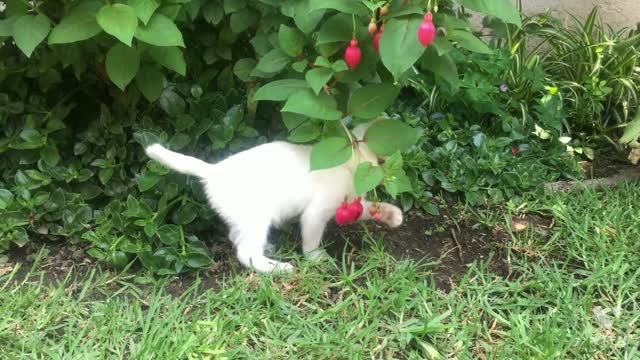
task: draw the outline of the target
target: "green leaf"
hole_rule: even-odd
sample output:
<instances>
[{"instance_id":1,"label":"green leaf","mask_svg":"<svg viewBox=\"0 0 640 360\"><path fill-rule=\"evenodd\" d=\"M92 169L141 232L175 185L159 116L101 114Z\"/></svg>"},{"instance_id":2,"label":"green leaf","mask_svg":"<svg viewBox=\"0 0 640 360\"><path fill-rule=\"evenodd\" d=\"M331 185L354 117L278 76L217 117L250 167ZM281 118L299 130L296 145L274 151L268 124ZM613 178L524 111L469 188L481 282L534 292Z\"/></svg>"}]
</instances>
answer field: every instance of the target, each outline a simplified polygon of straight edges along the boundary
<instances>
[{"instance_id":1,"label":"green leaf","mask_svg":"<svg viewBox=\"0 0 640 360\"><path fill-rule=\"evenodd\" d=\"M224 11L222 7L216 2L210 1L204 7L202 11L204 17L206 21L213 25L217 25L222 20L224 15Z\"/></svg>"},{"instance_id":2,"label":"green leaf","mask_svg":"<svg viewBox=\"0 0 640 360\"><path fill-rule=\"evenodd\" d=\"M98 23L103 30L116 38L126 45L131 46L131 42L136 31L138 23L138 19L133 8L127 5L115 3L117 4L103 6L99 11L96 18Z\"/></svg>"},{"instance_id":3,"label":"green leaf","mask_svg":"<svg viewBox=\"0 0 640 360\"><path fill-rule=\"evenodd\" d=\"M157 225L155 222L151 221L144 225L143 229L145 233L148 237L151 237L156 234L157 230Z\"/></svg>"},{"instance_id":4,"label":"green leaf","mask_svg":"<svg viewBox=\"0 0 640 360\"><path fill-rule=\"evenodd\" d=\"M486 54L491 54L492 50L481 40L471 33L467 31L461 30L451 30L448 36L450 40L458 43L458 45L471 51Z\"/></svg>"},{"instance_id":5,"label":"green leaf","mask_svg":"<svg viewBox=\"0 0 640 360\"><path fill-rule=\"evenodd\" d=\"M161 94L163 89L164 75L160 71L153 67L148 66L144 66L139 71L136 76L136 84L138 88L146 99L150 102L154 102L159 98Z\"/></svg>"},{"instance_id":6,"label":"green leaf","mask_svg":"<svg viewBox=\"0 0 640 360\"><path fill-rule=\"evenodd\" d=\"M162 243L168 246L175 246L179 244L181 240L181 234L180 227L176 225L172 224L166 224L161 226L157 230L157 234L159 238Z\"/></svg>"},{"instance_id":7,"label":"green leaf","mask_svg":"<svg viewBox=\"0 0 640 360\"><path fill-rule=\"evenodd\" d=\"M332 69L328 68L315 68L310 70L305 74L305 78L311 87L315 94L318 94L323 87L332 77L334 73Z\"/></svg>"},{"instance_id":8,"label":"green leaf","mask_svg":"<svg viewBox=\"0 0 640 360\"><path fill-rule=\"evenodd\" d=\"M315 140L320 137L321 133L321 127L317 124L309 120L309 121L290 131L289 136L286 138L290 141L294 143L307 143Z\"/></svg>"},{"instance_id":9,"label":"green leaf","mask_svg":"<svg viewBox=\"0 0 640 360\"><path fill-rule=\"evenodd\" d=\"M138 186L139 191L144 192L154 187L161 179L161 177L156 175L136 175L136 182Z\"/></svg>"},{"instance_id":10,"label":"green leaf","mask_svg":"<svg viewBox=\"0 0 640 360\"><path fill-rule=\"evenodd\" d=\"M308 64L308 60L304 59L303 60L292 63L292 69L298 72L303 72L306 68Z\"/></svg>"},{"instance_id":11,"label":"green leaf","mask_svg":"<svg viewBox=\"0 0 640 360\"><path fill-rule=\"evenodd\" d=\"M29 142L39 142L42 140L42 136L38 130L29 128L26 128L21 131L19 135L24 141Z\"/></svg>"},{"instance_id":12,"label":"green leaf","mask_svg":"<svg viewBox=\"0 0 640 360\"><path fill-rule=\"evenodd\" d=\"M255 25L260 16L257 13L248 9L244 9L239 11L232 14L230 18L230 27L233 33L239 34L245 31L249 28Z\"/></svg>"},{"instance_id":13,"label":"green leaf","mask_svg":"<svg viewBox=\"0 0 640 360\"><path fill-rule=\"evenodd\" d=\"M14 196L13 195L9 190L5 189L0 189L0 209L5 209L7 208L12 204Z\"/></svg>"},{"instance_id":14,"label":"green leaf","mask_svg":"<svg viewBox=\"0 0 640 360\"><path fill-rule=\"evenodd\" d=\"M79 9L73 11L62 19L59 24L54 27L49 36L48 41L49 44L56 44L71 43L88 39L102 32L102 28L97 23L95 14L84 10Z\"/></svg>"},{"instance_id":15,"label":"green leaf","mask_svg":"<svg viewBox=\"0 0 640 360\"><path fill-rule=\"evenodd\" d=\"M390 106L395 100L400 90L400 88L391 84L369 84L355 90L349 99L348 106L348 112L353 116L364 119L371 119L378 116Z\"/></svg>"},{"instance_id":16,"label":"green leaf","mask_svg":"<svg viewBox=\"0 0 640 360\"><path fill-rule=\"evenodd\" d=\"M472 10L496 17L508 23L514 24L518 26L522 26L521 16L518 10L513 4L511 0L456 0L456 2L463 6Z\"/></svg>"},{"instance_id":17,"label":"green leaf","mask_svg":"<svg viewBox=\"0 0 640 360\"><path fill-rule=\"evenodd\" d=\"M168 115L176 117L184 114L186 109L186 103L182 97L178 94L171 88L165 88L162 93L159 99L159 105Z\"/></svg>"},{"instance_id":18,"label":"green leaf","mask_svg":"<svg viewBox=\"0 0 640 360\"><path fill-rule=\"evenodd\" d=\"M369 14L369 10L362 4L361 0L310 0L309 4L310 10L325 9L333 9L337 10L342 13L352 14L359 15L365 15Z\"/></svg>"},{"instance_id":19,"label":"green leaf","mask_svg":"<svg viewBox=\"0 0 640 360\"><path fill-rule=\"evenodd\" d=\"M276 73L282 70L290 61L290 57L286 53L279 49L273 49L270 51L261 58L256 67L256 70L267 73Z\"/></svg>"},{"instance_id":20,"label":"green leaf","mask_svg":"<svg viewBox=\"0 0 640 360\"><path fill-rule=\"evenodd\" d=\"M19 17L20 16L13 16L5 19L1 19L0 22L0 37L12 37L13 35L13 26L16 21Z\"/></svg>"},{"instance_id":21,"label":"green leaf","mask_svg":"<svg viewBox=\"0 0 640 360\"><path fill-rule=\"evenodd\" d=\"M403 161L399 152L394 152L385 162L382 167L384 171L384 183L386 191L394 198L400 193L411 191L412 187L409 179L406 175L403 169Z\"/></svg>"},{"instance_id":22,"label":"green leaf","mask_svg":"<svg viewBox=\"0 0 640 360\"><path fill-rule=\"evenodd\" d=\"M49 145L44 147L40 149L40 155L44 162L48 165L52 167L57 165L60 159L60 156L58 150L55 146Z\"/></svg>"},{"instance_id":23,"label":"green leaf","mask_svg":"<svg viewBox=\"0 0 640 360\"><path fill-rule=\"evenodd\" d=\"M173 135L168 144L170 149L177 151L183 148L189 144L190 144L192 139L189 135L182 133L177 133Z\"/></svg>"},{"instance_id":24,"label":"green leaf","mask_svg":"<svg viewBox=\"0 0 640 360\"><path fill-rule=\"evenodd\" d=\"M417 36L418 30L423 21L422 17L410 17L406 18L399 18L391 19L386 23L383 35L380 41L380 56L385 67L389 70L396 80L403 74L418 60L425 50L420 43Z\"/></svg>"},{"instance_id":25,"label":"green leaf","mask_svg":"<svg viewBox=\"0 0 640 360\"><path fill-rule=\"evenodd\" d=\"M100 181L103 185L108 183L107 182L112 178L114 172L114 168L103 168L105 169L100 169L98 173L98 177Z\"/></svg>"},{"instance_id":26,"label":"green leaf","mask_svg":"<svg viewBox=\"0 0 640 360\"><path fill-rule=\"evenodd\" d=\"M273 101L283 101L288 99L291 94L301 91L310 89L307 82L303 80L293 79L286 79L284 80L278 80L270 82L264 85L257 90L253 97L254 101L268 100Z\"/></svg>"},{"instance_id":27,"label":"green leaf","mask_svg":"<svg viewBox=\"0 0 640 360\"><path fill-rule=\"evenodd\" d=\"M109 50L106 57L106 67L107 73L112 81L117 86L123 91L126 87L133 79L138 71L140 63L140 58L136 49L131 47L128 47L118 43Z\"/></svg>"},{"instance_id":28,"label":"green leaf","mask_svg":"<svg viewBox=\"0 0 640 360\"><path fill-rule=\"evenodd\" d=\"M164 67L168 69L172 70L181 75L184 76L186 75L186 65L182 51L177 47L157 47L153 46L148 48L147 52L155 61Z\"/></svg>"},{"instance_id":29,"label":"green leaf","mask_svg":"<svg viewBox=\"0 0 640 360\"><path fill-rule=\"evenodd\" d=\"M247 3L247 0L224 0L223 5L224 11L226 14L230 14L240 10L246 7Z\"/></svg>"},{"instance_id":30,"label":"green leaf","mask_svg":"<svg viewBox=\"0 0 640 360\"><path fill-rule=\"evenodd\" d=\"M302 52L304 44L305 39L303 34L298 30L294 28L291 28L285 25L281 24L279 29L278 36L280 47L285 53L292 57L299 56Z\"/></svg>"},{"instance_id":31,"label":"green leaf","mask_svg":"<svg viewBox=\"0 0 640 360\"><path fill-rule=\"evenodd\" d=\"M255 68L257 64L256 60L252 58L242 58L237 61L234 65L233 69L233 73L241 80L245 82L249 81L251 78L251 73Z\"/></svg>"},{"instance_id":32,"label":"green leaf","mask_svg":"<svg viewBox=\"0 0 640 360\"><path fill-rule=\"evenodd\" d=\"M438 76L442 77L446 82L447 81L456 92L459 87L459 77L456 65L448 54L443 54L439 56L435 47L431 46L426 50L421 63L423 69L431 71Z\"/></svg>"},{"instance_id":33,"label":"green leaf","mask_svg":"<svg viewBox=\"0 0 640 360\"><path fill-rule=\"evenodd\" d=\"M321 134L321 126L307 117L302 115L291 113L281 113L283 121L289 132L288 140L295 143L306 143L317 139Z\"/></svg>"},{"instance_id":34,"label":"green leaf","mask_svg":"<svg viewBox=\"0 0 640 360\"><path fill-rule=\"evenodd\" d=\"M4 0L3 3L3 15L6 15L8 17L24 15L29 11L31 7L28 2L20 0Z\"/></svg>"},{"instance_id":35,"label":"green leaf","mask_svg":"<svg viewBox=\"0 0 640 360\"><path fill-rule=\"evenodd\" d=\"M281 111L300 114L322 120L338 120L342 117L342 113L337 110L337 104L335 99L323 93L318 95L314 94L311 89L306 89L306 90L293 93L288 99Z\"/></svg>"},{"instance_id":36,"label":"green leaf","mask_svg":"<svg viewBox=\"0 0 640 360\"><path fill-rule=\"evenodd\" d=\"M636 114L635 119L626 126L623 134L619 141L620 144L624 144L632 142L637 140L640 136L640 107Z\"/></svg>"},{"instance_id":37,"label":"green leaf","mask_svg":"<svg viewBox=\"0 0 640 360\"><path fill-rule=\"evenodd\" d=\"M374 189L381 184L384 178L384 172L382 168L378 166L374 166L371 162L365 162L359 164L355 174L354 180L356 193L357 196L361 196Z\"/></svg>"},{"instance_id":38,"label":"green leaf","mask_svg":"<svg viewBox=\"0 0 640 360\"><path fill-rule=\"evenodd\" d=\"M198 207L191 203L187 203L179 208L176 214L176 222L181 225L185 225L190 223L196 218L198 211Z\"/></svg>"},{"instance_id":39,"label":"green leaf","mask_svg":"<svg viewBox=\"0 0 640 360\"><path fill-rule=\"evenodd\" d=\"M370 126L366 132L364 138L367 145L374 153L380 156L388 156L393 154L398 151L403 151L407 150L416 143L419 137L418 131L401 121L397 120L384 120L375 123Z\"/></svg>"},{"instance_id":40,"label":"green leaf","mask_svg":"<svg viewBox=\"0 0 640 360\"><path fill-rule=\"evenodd\" d=\"M187 255L186 262L189 267L194 268L204 268L212 264L213 262L211 258L206 255L199 253L190 253L188 254Z\"/></svg>"},{"instance_id":41,"label":"green leaf","mask_svg":"<svg viewBox=\"0 0 640 360\"><path fill-rule=\"evenodd\" d=\"M30 57L34 50L46 37L49 33L51 27L48 18L42 14L36 15L24 15L18 18L13 25L13 34L14 42L27 57Z\"/></svg>"},{"instance_id":42,"label":"green leaf","mask_svg":"<svg viewBox=\"0 0 640 360\"><path fill-rule=\"evenodd\" d=\"M325 139L314 145L311 154L311 169L312 171L332 168L343 164L351 158L353 150L349 139L342 137L331 137Z\"/></svg>"},{"instance_id":43,"label":"green leaf","mask_svg":"<svg viewBox=\"0 0 640 360\"><path fill-rule=\"evenodd\" d=\"M327 10L323 9L311 10L310 7L309 0L299 0L296 5L294 12L294 21L298 29L300 29L304 34L309 34L313 31L324 16Z\"/></svg>"},{"instance_id":44,"label":"green leaf","mask_svg":"<svg viewBox=\"0 0 640 360\"><path fill-rule=\"evenodd\" d=\"M151 17L160 5L156 0L128 0L129 5L135 10L135 13L142 23L146 25Z\"/></svg>"},{"instance_id":45,"label":"green leaf","mask_svg":"<svg viewBox=\"0 0 640 360\"><path fill-rule=\"evenodd\" d=\"M151 18L146 26L139 26L134 34L136 38L144 42L152 45L164 47L165 46L176 46L185 47L182 35L180 31L172 20L165 16L159 13L155 13Z\"/></svg>"},{"instance_id":46,"label":"green leaf","mask_svg":"<svg viewBox=\"0 0 640 360\"><path fill-rule=\"evenodd\" d=\"M352 19L350 15L340 13L331 17L324 22L317 34L316 45L338 42L349 42L352 38L353 25L352 24ZM385 28L385 34L386 32L386 26Z\"/></svg>"}]
</instances>

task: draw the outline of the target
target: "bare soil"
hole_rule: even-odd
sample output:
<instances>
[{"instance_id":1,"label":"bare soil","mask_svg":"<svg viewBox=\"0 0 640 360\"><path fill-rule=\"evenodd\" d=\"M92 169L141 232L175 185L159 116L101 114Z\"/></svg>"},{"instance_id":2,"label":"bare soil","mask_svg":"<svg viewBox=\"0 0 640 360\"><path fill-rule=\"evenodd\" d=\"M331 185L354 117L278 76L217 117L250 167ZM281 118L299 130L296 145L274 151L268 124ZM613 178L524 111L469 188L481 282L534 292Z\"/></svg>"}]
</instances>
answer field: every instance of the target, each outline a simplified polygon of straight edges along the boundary
<instances>
[{"instance_id":1,"label":"bare soil","mask_svg":"<svg viewBox=\"0 0 640 360\"><path fill-rule=\"evenodd\" d=\"M405 214L405 223L397 229L390 229L369 221L364 227L360 224L342 228L335 225L329 226L323 240L329 255L339 259L345 254L350 260L371 245L365 240L368 234L375 238L383 239L385 251L398 259L410 259L419 260L431 269L436 286L445 291L450 290L467 271L475 260L490 260L489 269L504 277L508 273L506 264L501 256L506 238L505 233L498 229L487 229L469 220L462 221L458 218L444 213L438 216L432 216L413 211ZM79 246L60 243L49 243L44 245L45 256L38 265L38 270L45 270L47 283L56 283L70 275L74 278L80 278L99 264L85 253L85 249ZM185 274L176 277L169 286L169 292L179 294L191 286L196 279L200 280L202 289L217 288L225 278L242 269L236 261L230 243L211 242L209 246L215 262L209 269ZM16 250L9 255L10 264L21 263L22 268L16 279L24 278L34 264L38 252L44 244L33 242L24 248ZM278 246L289 240L282 240L292 236L281 231L273 231L271 237L273 242Z\"/></svg>"}]
</instances>

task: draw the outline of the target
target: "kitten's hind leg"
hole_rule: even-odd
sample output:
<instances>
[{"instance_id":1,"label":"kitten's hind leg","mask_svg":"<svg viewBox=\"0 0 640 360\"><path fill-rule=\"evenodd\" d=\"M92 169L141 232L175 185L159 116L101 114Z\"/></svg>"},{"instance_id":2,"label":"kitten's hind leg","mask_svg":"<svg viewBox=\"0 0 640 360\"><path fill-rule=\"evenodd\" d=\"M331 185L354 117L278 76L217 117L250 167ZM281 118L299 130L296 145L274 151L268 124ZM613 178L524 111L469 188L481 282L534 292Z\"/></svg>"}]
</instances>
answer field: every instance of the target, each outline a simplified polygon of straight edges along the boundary
<instances>
[{"instance_id":1,"label":"kitten's hind leg","mask_svg":"<svg viewBox=\"0 0 640 360\"><path fill-rule=\"evenodd\" d=\"M231 239L235 245L236 249L237 257L240 263L247 267L253 268L258 272L266 274L276 271L289 272L295 270L294 266L288 263L280 262L269 258L263 255L267 244L267 239L269 226L258 226L254 225L245 228L233 230L230 235Z\"/></svg>"}]
</instances>

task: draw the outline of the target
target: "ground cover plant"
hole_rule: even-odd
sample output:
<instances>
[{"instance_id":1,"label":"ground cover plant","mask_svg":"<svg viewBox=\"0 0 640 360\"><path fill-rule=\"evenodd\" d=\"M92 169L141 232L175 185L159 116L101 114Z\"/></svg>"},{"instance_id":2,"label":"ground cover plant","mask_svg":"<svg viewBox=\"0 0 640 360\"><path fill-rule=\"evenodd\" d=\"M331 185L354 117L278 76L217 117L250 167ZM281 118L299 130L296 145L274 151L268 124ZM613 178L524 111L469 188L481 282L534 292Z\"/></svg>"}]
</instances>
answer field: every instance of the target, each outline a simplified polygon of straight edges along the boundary
<instances>
[{"instance_id":1,"label":"ground cover plant","mask_svg":"<svg viewBox=\"0 0 640 360\"><path fill-rule=\"evenodd\" d=\"M347 245L344 255L327 264L300 263L300 272L280 277L258 276L243 269L213 284L205 277L177 292L172 286L146 275L102 273L91 265L77 278L62 271L60 283L52 283L48 260L45 256L32 269L16 269L0 279L0 357L15 359L38 357L89 358L98 357L214 359L231 358L273 359L302 358L379 358L422 359L469 358L505 359L524 358L609 359L633 359L638 357L639 268L640 245L636 204L640 198L638 184L623 184L619 189L600 192L579 189L570 193L556 193L496 212L477 212L473 219L503 234L489 241L493 255L465 266L451 288L434 281L442 258L395 260L386 249L387 241L370 232L365 250L353 253ZM511 217L532 223L525 232L511 231ZM498 259L506 265L503 272L493 272L490 264ZM425 236L421 241L430 246L433 238ZM470 239L460 239L464 247L471 245Z\"/></svg>"}]
</instances>

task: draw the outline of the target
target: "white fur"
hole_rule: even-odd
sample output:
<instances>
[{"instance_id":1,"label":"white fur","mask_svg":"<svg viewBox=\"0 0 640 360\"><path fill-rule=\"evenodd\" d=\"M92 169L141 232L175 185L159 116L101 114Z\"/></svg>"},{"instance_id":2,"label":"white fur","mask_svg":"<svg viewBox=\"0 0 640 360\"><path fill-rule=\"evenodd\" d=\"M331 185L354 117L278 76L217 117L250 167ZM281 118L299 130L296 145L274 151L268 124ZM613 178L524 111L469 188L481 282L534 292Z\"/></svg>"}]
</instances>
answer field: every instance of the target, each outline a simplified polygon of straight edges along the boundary
<instances>
[{"instance_id":1,"label":"white fur","mask_svg":"<svg viewBox=\"0 0 640 360\"><path fill-rule=\"evenodd\" d=\"M276 261L264 256L269 229L295 217L301 217L303 252L312 259L318 257L318 249L326 224L335 216L335 211L346 198L352 201L355 197L354 174L359 162L370 161L377 165L377 158L364 144L360 144L359 150L350 162L331 169L310 172L310 162L311 146L290 144L285 142L271 142L236 154L216 164L212 164L171 151L158 144L153 144L145 149L148 156L165 166L179 172L201 178L210 204L230 227L230 238L235 246L238 259L243 265L252 267L259 272L268 273L275 270L290 271L295 268L290 264ZM394 205L383 203L379 205L383 217L382 221L393 228L402 224L402 211ZM363 200L364 212L361 220L370 219L369 210L371 203ZM358 128L353 132L360 137L364 134L364 128Z\"/></svg>"}]
</instances>

